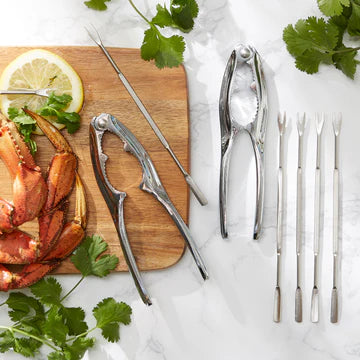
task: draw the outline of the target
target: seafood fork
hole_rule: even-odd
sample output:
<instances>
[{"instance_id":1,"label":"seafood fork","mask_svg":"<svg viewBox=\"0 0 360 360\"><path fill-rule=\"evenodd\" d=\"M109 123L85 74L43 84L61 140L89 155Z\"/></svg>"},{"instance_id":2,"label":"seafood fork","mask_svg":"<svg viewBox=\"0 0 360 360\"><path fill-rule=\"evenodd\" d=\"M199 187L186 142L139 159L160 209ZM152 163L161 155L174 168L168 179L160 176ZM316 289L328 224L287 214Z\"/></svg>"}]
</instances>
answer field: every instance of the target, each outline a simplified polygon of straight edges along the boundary
<instances>
[{"instance_id":1,"label":"seafood fork","mask_svg":"<svg viewBox=\"0 0 360 360\"><path fill-rule=\"evenodd\" d=\"M319 293L318 276L319 266L318 262L320 246L319 247L320 237L320 232L321 200L321 137L325 119L324 113L323 115L316 114L315 121L316 121L317 143L316 159L315 180L315 193L314 216L314 283L312 292L311 305L311 321L315 323L319 321Z\"/></svg>"},{"instance_id":2,"label":"seafood fork","mask_svg":"<svg viewBox=\"0 0 360 360\"><path fill-rule=\"evenodd\" d=\"M283 223L284 189L284 134L286 129L287 123L286 114L284 113L283 117L279 112L278 118L279 138L280 136L279 147L279 157L278 180L278 186L277 209L277 268L276 283L274 299L274 311L273 318L274 322L280 322L281 314L281 302L280 279L280 273L281 259L283 236Z\"/></svg>"},{"instance_id":3,"label":"seafood fork","mask_svg":"<svg viewBox=\"0 0 360 360\"><path fill-rule=\"evenodd\" d=\"M40 89L27 89L7 90L0 90L0 95L36 95L44 97L49 97L50 92L53 91L52 89L48 88L44 88Z\"/></svg>"},{"instance_id":4,"label":"seafood fork","mask_svg":"<svg viewBox=\"0 0 360 360\"><path fill-rule=\"evenodd\" d=\"M220 210L220 223L222 238L228 238L227 219L227 207L228 185L229 166L231 153L235 139L240 132L247 132L250 137L255 155L256 165L256 208L255 221L253 233L253 238L258 239L261 232L264 201L264 144L267 121L267 96L264 76L260 57L256 50L251 46L243 45L239 45L232 52L227 64L223 78L220 95L219 106L219 111L221 134L221 155L220 178L219 194Z\"/></svg>"},{"instance_id":5,"label":"seafood fork","mask_svg":"<svg viewBox=\"0 0 360 360\"><path fill-rule=\"evenodd\" d=\"M303 218L303 138L305 126L306 118L305 113L302 117L298 114L297 124L298 136L298 157L297 180L297 197L296 220L296 245L297 279L297 284L295 296L295 322L302 322L302 301L301 276L301 266L302 244Z\"/></svg>"},{"instance_id":6,"label":"seafood fork","mask_svg":"<svg viewBox=\"0 0 360 360\"><path fill-rule=\"evenodd\" d=\"M141 165L143 174L141 183L138 188L153 195L165 208L175 223L184 239L189 249L204 280L208 279L208 273L200 254L191 236L188 228L175 207L171 201L162 184L154 166L148 154L140 143L130 131L119 121L111 115L104 113L92 119L90 126L90 145L91 155L95 176L99 187L110 211L117 231L124 256L125 259L138 291L145 304L151 305L150 297L145 287L129 243L124 222L123 211L123 204L127 193L115 189L108 180L106 172L106 163L108 156L102 151L102 139L105 132L107 131L119 137L124 144L124 150L129 152L137 158Z\"/></svg>"}]
</instances>

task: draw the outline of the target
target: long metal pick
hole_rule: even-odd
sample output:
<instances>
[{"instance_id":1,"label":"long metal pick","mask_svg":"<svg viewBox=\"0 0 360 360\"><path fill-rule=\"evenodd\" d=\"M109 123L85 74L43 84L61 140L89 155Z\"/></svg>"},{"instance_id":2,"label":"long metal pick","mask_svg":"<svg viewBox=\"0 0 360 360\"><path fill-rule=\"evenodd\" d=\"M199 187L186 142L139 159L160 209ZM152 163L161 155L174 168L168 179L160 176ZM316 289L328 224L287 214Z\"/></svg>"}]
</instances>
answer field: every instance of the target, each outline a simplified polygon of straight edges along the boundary
<instances>
[{"instance_id":1,"label":"long metal pick","mask_svg":"<svg viewBox=\"0 0 360 360\"><path fill-rule=\"evenodd\" d=\"M184 176L191 190L199 202L203 206L208 203L206 198L189 174L185 170L176 156L170 146L153 119L129 82L119 68L103 44L100 36L98 32L94 26L92 26L93 30L94 31L90 31L86 26L85 29L92 40L98 45L105 55L115 70L124 86L145 118L148 122L154 132L159 139L162 144L169 153Z\"/></svg>"},{"instance_id":2,"label":"long metal pick","mask_svg":"<svg viewBox=\"0 0 360 360\"><path fill-rule=\"evenodd\" d=\"M301 117L298 113L297 123L298 137L298 157L297 180L297 200L296 223L296 247L297 269L297 284L295 296L295 322L302 322L302 293L300 277L301 269L302 240L303 214L303 203L302 205L303 197L303 137L305 126L306 117L305 114Z\"/></svg>"},{"instance_id":3,"label":"long metal pick","mask_svg":"<svg viewBox=\"0 0 360 360\"><path fill-rule=\"evenodd\" d=\"M341 128L342 120L342 115L339 113L337 117L334 113L333 118L333 127L335 138L335 153L334 160L333 183L333 285L331 299L331 315L330 319L332 323L338 322L338 266L339 258L338 260L339 242L339 219L340 215L339 210L339 136Z\"/></svg>"},{"instance_id":4,"label":"long metal pick","mask_svg":"<svg viewBox=\"0 0 360 360\"><path fill-rule=\"evenodd\" d=\"M278 180L278 186L277 209L277 263L276 284L274 298L274 303L273 322L280 322L281 316L281 302L280 279L280 273L282 245L283 212L284 194L284 136L287 124L286 113L282 116L279 112L278 116L279 140L279 157Z\"/></svg>"},{"instance_id":5,"label":"long metal pick","mask_svg":"<svg viewBox=\"0 0 360 360\"><path fill-rule=\"evenodd\" d=\"M317 137L317 141L315 179L315 192L314 215L314 250L313 248L314 256L314 283L312 292L311 305L311 321L315 323L319 321L319 293L318 274L319 266L318 261L320 248L319 244L320 240L320 233L321 201L321 137L324 123L325 119L325 115L323 113L322 115L316 114L315 118Z\"/></svg>"}]
</instances>

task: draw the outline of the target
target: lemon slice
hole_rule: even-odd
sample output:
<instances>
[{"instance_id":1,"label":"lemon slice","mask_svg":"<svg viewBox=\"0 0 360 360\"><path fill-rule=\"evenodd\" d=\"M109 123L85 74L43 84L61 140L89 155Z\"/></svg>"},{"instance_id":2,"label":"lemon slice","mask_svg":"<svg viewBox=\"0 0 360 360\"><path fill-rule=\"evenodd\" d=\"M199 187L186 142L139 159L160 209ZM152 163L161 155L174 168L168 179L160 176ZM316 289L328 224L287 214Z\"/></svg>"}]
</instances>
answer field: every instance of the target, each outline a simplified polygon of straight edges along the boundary
<instances>
[{"instance_id":1,"label":"lemon slice","mask_svg":"<svg viewBox=\"0 0 360 360\"><path fill-rule=\"evenodd\" d=\"M84 96L82 83L80 78L74 69L61 57L49 51L41 49L35 49L24 53L12 61L4 70L0 78L0 89L9 90L51 88L57 95L68 94L72 96L72 101L65 110L69 112L78 112L81 110ZM0 97L0 107L2 112L7 116L9 107L21 108L26 106L31 110L36 111L46 103L47 98L34 95L9 95ZM66 125L54 123L58 128L62 128Z\"/></svg>"}]
</instances>

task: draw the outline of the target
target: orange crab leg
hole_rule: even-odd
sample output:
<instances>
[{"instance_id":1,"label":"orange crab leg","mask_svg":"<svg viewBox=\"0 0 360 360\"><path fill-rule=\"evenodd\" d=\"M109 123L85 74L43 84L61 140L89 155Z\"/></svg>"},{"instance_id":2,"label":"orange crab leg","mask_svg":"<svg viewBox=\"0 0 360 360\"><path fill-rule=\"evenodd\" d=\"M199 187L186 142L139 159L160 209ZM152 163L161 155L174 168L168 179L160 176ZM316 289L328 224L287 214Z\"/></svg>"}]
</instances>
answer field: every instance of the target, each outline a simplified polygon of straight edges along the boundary
<instances>
[{"instance_id":1,"label":"orange crab leg","mask_svg":"<svg viewBox=\"0 0 360 360\"><path fill-rule=\"evenodd\" d=\"M14 200L13 198L14 205L0 198L0 233L12 231L16 227L27 221L34 219L38 214L44 203L46 198L46 185L41 173L40 169L36 164L30 152L17 130L16 125L8 120L0 112L0 156L6 165L14 181L13 186Z\"/></svg>"}]
</instances>

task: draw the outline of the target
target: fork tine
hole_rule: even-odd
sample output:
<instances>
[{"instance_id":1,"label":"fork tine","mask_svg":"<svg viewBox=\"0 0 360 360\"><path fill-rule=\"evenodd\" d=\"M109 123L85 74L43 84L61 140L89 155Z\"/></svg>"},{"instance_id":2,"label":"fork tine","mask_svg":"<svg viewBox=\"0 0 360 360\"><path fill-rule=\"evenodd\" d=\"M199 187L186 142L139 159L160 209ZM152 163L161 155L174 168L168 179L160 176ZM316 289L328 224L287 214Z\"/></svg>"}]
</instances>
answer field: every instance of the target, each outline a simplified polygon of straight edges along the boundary
<instances>
[{"instance_id":1,"label":"fork tine","mask_svg":"<svg viewBox=\"0 0 360 360\"><path fill-rule=\"evenodd\" d=\"M92 31L86 26L84 26L84 27L88 34L91 39L98 45L102 45L102 41L100 36L97 30L93 24L90 24L90 25L93 29L93 31Z\"/></svg>"},{"instance_id":2,"label":"fork tine","mask_svg":"<svg viewBox=\"0 0 360 360\"><path fill-rule=\"evenodd\" d=\"M342 113L338 113L340 114L333 114L333 128L335 136L338 136L340 133L342 121Z\"/></svg>"},{"instance_id":3,"label":"fork tine","mask_svg":"<svg viewBox=\"0 0 360 360\"><path fill-rule=\"evenodd\" d=\"M306 114L304 112L303 116L300 116L299 112L297 115L297 125L298 133L301 137L303 135L305 127L306 118Z\"/></svg>"},{"instance_id":4,"label":"fork tine","mask_svg":"<svg viewBox=\"0 0 360 360\"><path fill-rule=\"evenodd\" d=\"M286 112L283 113L283 116L279 111L278 116L278 124L280 136L281 134L282 136L287 125L287 121Z\"/></svg>"},{"instance_id":5,"label":"fork tine","mask_svg":"<svg viewBox=\"0 0 360 360\"><path fill-rule=\"evenodd\" d=\"M315 116L316 130L318 135L321 135L323 127L325 120L325 115L323 112L321 115L318 113L316 113Z\"/></svg>"}]
</instances>

